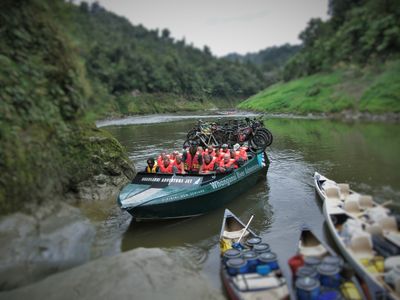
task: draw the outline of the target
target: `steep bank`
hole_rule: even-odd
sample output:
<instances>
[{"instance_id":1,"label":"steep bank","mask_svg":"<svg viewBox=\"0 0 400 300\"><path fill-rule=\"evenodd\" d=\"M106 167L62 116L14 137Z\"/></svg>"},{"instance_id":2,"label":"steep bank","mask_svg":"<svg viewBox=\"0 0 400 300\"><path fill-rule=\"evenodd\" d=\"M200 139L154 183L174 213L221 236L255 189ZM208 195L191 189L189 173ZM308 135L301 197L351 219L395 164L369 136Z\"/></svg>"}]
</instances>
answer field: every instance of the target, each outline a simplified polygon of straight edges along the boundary
<instances>
[{"instance_id":1,"label":"steep bank","mask_svg":"<svg viewBox=\"0 0 400 300\"><path fill-rule=\"evenodd\" d=\"M0 164L2 175L0 179L0 214L32 209L35 205L42 205L48 201L65 200L65 195L70 194L68 198L77 201L86 197L80 191L81 182L89 182L103 184L119 185L133 176L132 166L121 145L110 135L85 121L90 99L93 95L80 59L68 39L63 33L50 13L51 7L46 1L37 1L31 0L20 6L17 2L9 1L2 2L1 23L5 24L0 33L0 99ZM94 176L104 176L100 183Z\"/></svg>"},{"instance_id":2,"label":"steep bank","mask_svg":"<svg viewBox=\"0 0 400 300\"><path fill-rule=\"evenodd\" d=\"M362 68L355 66L337 69L336 71L317 74L297 79L284 83L279 83L272 86L239 104L237 108L268 112L291 113L297 114L318 113L334 113L343 112L380 114L389 113L400 113L400 83L398 79L400 75L400 60L389 61L382 65L374 65Z\"/></svg>"}]
</instances>

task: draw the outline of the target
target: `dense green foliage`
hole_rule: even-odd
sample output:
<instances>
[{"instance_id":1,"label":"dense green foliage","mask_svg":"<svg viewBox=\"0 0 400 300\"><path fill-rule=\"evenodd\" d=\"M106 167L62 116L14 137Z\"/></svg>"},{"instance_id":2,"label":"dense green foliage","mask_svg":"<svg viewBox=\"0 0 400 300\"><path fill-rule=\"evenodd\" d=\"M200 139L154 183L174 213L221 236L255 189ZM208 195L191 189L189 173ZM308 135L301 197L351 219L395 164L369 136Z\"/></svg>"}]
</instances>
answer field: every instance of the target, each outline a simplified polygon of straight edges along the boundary
<instances>
[{"instance_id":1,"label":"dense green foliage","mask_svg":"<svg viewBox=\"0 0 400 300\"><path fill-rule=\"evenodd\" d=\"M267 85L274 83L282 79L282 72L283 68L289 59L295 55L299 51L301 47L297 45L293 45L285 44L286 45L279 46L269 47L258 52L254 53L248 53L245 55L241 55L234 53L227 55L226 58L233 61L239 61L243 63L252 63L257 66L261 69L265 76L267 81Z\"/></svg>"},{"instance_id":2,"label":"dense green foliage","mask_svg":"<svg viewBox=\"0 0 400 300\"><path fill-rule=\"evenodd\" d=\"M296 79L286 83L278 83L272 86L239 104L239 108L261 111L276 112L297 113L304 114L309 112L326 113L333 113L345 110L351 110L376 113L391 112L395 112L400 113L400 83L398 79L400 76L400 60L387 62L385 65L360 68L355 66L351 68L339 69L333 72L325 73L320 73Z\"/></svg>"},{"instance_id":3,"label":"dense green foliage","mask_svg":"<svg viewBox=\"0 0 400 300\"><path fill-rule=\"evenodd\" d=\"M175 97L180 100L172 105L171 111L177 110L179 105L189 109L197 109L211 99L242 99L255 93L265 86L264 75L254 66L217 58L212 55L208 47L201 50L189 45L183 40L173 40L168 30L148 30L140 25L134 26L127 20L104 9L96 2L90 5L83 1L80 6L56 1L57 5L52 12L66 30L78 49L85 64L88 77L97 96L94 104L100 104L105 111L115 110L124 113L136 113L142 110L135 109L129 110L139 101L138 96L142 94L146 94L145 98L151 98L160 105L153 107L153 112L165 111L171 103L169 99ZM162 102L169 103L165 106Z\"/></svg>"},{"instance_id":4,"label":"dense green foliage","mask_svg":"<svg viewBox=\"0 0 400 300\"><path fill-rule=\"evenodd\" d=\"M307 27L300 35L302 42L302 49L288 61L283 70L283 78L287 83L281 83L271 87L242 103L239 107L267 111L299 113L316 112L337 112L345 110L377 113L400 112L400 63L399 59L400 43L400 0L387 0L383 1L367 0L329 0L329 11L331 18L325 22L319 19L311 19Z\"/></svg>"},{"instance_id":5,"label":"dense green foliage","mask_svg":"<svg viewBox=\"0 0 400 300\"><path fill-rule=\"evenodd\" d=\"M324 22L319 19L312 19L305 30L299 35L303 43L303 47L299 53L293 57L285 67L284 78L287 80L306 75L314 74L321 71L328 71L339 64L346 64L350 63L362 65L368 64L398 57L400 46L400 0L387 0L383 1L369 0L329 0L329 10L331 17L328 21Z\"/></svg>"},{"instance_id":6,"label":"dense green foliage","mask_svg":"<svg viewBox=\"0 0 400 300\"><path fill-rule=\"evenodd\" d=\"M0 183L0 213L6 213L20 209L27 204L34 204L50 199L61 199L66 192L76 190L78 183L100 173L108 174L122 165L129 172L129 165L121 147L114 138L84 122L85 112L93 95L91 86L86 76L84 67L78 53L58 25L56 19L50 15L54 8L52 1L30 0L9 0L1 2L0 17L0 167L1 172Z\"/></svg>"}]
</instances>

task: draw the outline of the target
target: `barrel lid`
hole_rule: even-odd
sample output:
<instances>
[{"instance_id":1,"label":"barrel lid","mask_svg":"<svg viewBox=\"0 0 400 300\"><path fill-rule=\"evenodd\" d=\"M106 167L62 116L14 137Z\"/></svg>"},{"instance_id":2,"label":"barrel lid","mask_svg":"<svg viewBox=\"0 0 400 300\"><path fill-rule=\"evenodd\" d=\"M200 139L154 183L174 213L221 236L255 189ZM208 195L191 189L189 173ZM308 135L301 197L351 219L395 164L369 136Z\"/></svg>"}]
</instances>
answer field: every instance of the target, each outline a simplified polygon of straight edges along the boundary
<instances>
[{"instance_id":1,"label":"barrel lid","mask_svg":"<svg viewBox=\"0 0 400 300\"><path fill-rule=\"evenodd\" d=\"M246 264L245 260L241 258L231 258L233 259L229 259L226 264L227 264L228 268L229 267L239 268L245 266Z\"/></svg>"},{"instance_id":2,"label":"barrel lid","mask_svg":"<svg viewBox=\"0 0 400 300\"><path fill-rule=\"evenodd\" d=\"M251 237L253 238L249 238L246 242L247 245L252 246L257 245L255 244L260 244L262 240L260 237Z\"/></svg>"},{"instance_id":3,"label":"barrel lid","mask_svg":"<svg viewBox=\"0 0 400 300\"><path fill-rule=\"evenodd\" d=\"M317 272L313 267L307 266L302 266L297 270L296 275L298 277L315 277L317 276Z\"/></svg>"},{"instance_id":4,"label":"barrel lid","mask_svg":"<svg viewBox=\"0 0 400 300\"><path fill-rule=\"evenodd\" d=\"M229 249L225 251L224 256L224 257L229 258L237 257L240 256L240 251L236 249Z\"/></svg>"},{"instance_id":5,"label":"barrel lid","mask_svg":"<svg viewBox=\"0 0 400 300\"><path fill-rule=\"evenodd\" d=\"M269 244L265 243L259 243L261 244L257 244L253 246L253 250L256 252L266 252L270 251L270 247Z\"/></svg>"},{"instance_id":6,"label":"barrel lid","mask_svg":"<svg viewBox=\"0 0 400 300\"><path fill-rule=\"evenodd\" d=\"M322 261L323 264L327 264L336 265L340 267L343 265L343 259L341 257L337 256L327 256L323 258Z\"/></svg>"},{"instance_id":7,"label":"barrel lid","mask_svg":"<svg viewBox=\"0 0 400 300\"><path fill-rule=\"evenodd\" d=\"M318 273L322 275L325 275L330 276L338 274L340 270L341 269L337 266L329 264L324 264L326 263L319 265L317 268Z\"/></svg>"},{"instance_id":8,"label":"barrel lid","mask_svg":"<svg viewBox=\"0 0 400 300\"><path fill-rule=\"evenodd\" d=\"M310 291L314 289L319 287L320 285L319 281L313 278L309 277L301 277L303 278L298 278L295 283L296 288L302 289L303 290Z\"/></svg>"},{"instance_id":9,"label":"barrel lid","mask_svg":"<svg viewBox=\"0 0 400 300\"><path fill-rule=\"evenodd\" d=\"M277 255L275 253L271 252L267 252L259 254L258 258L260 258L258 259L264 262L269 262L276 261L277 257Z\"/></svg>"},{"instance_id":10,"label":"barrel lid","mask_svg":"<svg viewBox=\"0 0 400 300\"><path fill-rule=\"evenodd\" d=\"M243 252L243 253L242 257L245 259L253 259L257 257L257 253L253 251L249 250L251 251L247 251Z\"/></svg>"},{"instance_id":11,"label":"barrel lid","mask_svg":"<svg viewBox=\"0 0 400 300\"><path fill-rule=\"evenodd\" d=\"M311 256L308 256L304 257L304 264L306 265L315 266L320 264L321 263L321 259L317 257Z\"/></svg>"}]
</instances>

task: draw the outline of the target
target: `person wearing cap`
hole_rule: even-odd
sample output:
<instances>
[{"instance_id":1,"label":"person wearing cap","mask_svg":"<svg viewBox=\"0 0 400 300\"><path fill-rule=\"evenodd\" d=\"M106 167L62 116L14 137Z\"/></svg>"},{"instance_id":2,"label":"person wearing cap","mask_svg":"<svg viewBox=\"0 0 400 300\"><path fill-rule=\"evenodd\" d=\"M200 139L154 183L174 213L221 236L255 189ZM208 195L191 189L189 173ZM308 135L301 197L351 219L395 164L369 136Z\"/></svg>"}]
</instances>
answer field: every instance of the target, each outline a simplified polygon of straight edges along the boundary
<instances>
[{"instance_id":1,"label":"person wearing cap","mask_svg":"<svg viewBox=\"0 0 400 300\"><path fill-rule=\"evenodd\" d=\"M145 172L148 173L155 173L159 172L159 168L153 157L151 157L147 159L147 165L145 169Z\"/></svg>"},{"instance_id":2,"label":"person wearing cap","mask_svg":"<svg viewBox=\"0 0 400 300\"><path fill-rule=\"evenodd\" d=\"M221 147L221 152L225 154L225 153L229 153L229 149L227 144L223 144Z\"/></svg>"},{"instance_id":3,"label":"person wearing cap","mask_svg":"<svg viewBox=\"0 0 400 300\"><path fill-rule=\"evenodd\" d=\"M197 142L192 142L188 150L183 152L182 159L182 160L184 164L184 170L183 174L187 173L185 172L192 173L198 173L202 164L202 155L197 152L197 148L198 146Z\"/></svg>"}]
</instances>

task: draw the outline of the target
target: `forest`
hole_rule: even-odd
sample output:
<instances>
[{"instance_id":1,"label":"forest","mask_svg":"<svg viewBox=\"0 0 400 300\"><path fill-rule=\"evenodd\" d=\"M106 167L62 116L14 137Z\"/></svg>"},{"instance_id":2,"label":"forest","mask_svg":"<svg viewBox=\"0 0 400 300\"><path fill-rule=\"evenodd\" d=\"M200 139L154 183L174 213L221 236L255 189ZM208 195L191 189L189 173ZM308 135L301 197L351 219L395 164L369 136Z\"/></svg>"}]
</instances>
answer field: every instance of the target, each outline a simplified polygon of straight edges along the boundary
<instances>
[{"instance_id":1,"label":"forest","mask_svg":"<svg viewBox=\"0 0 400 300\"><path fill-rule=\"evenodd\" d=\"M283 81L268 88L240 104L240 108L273 112L316 113L335 113L343 111L375 113L400 113L400 63L399 59L400 43L400 0L377 1L373 0L330 0L328 9L330 17L326 22L319 19L311 19L306 28L298 35L302 42L300 50L288 60L283 69L282 77Z\"/></svg>"}]
</instances>

